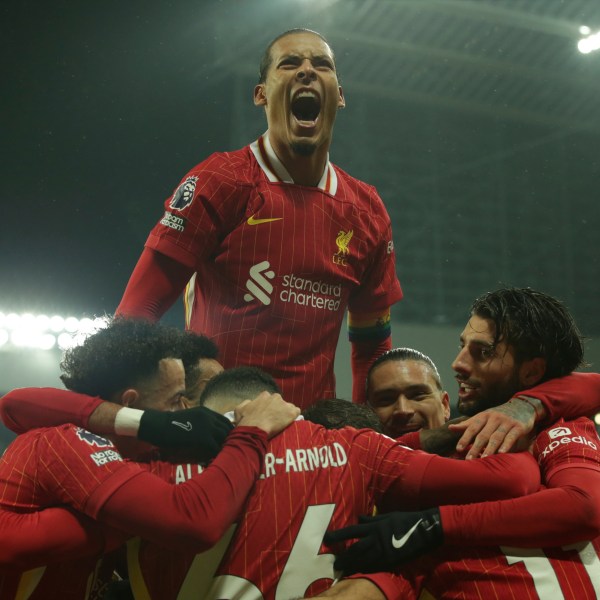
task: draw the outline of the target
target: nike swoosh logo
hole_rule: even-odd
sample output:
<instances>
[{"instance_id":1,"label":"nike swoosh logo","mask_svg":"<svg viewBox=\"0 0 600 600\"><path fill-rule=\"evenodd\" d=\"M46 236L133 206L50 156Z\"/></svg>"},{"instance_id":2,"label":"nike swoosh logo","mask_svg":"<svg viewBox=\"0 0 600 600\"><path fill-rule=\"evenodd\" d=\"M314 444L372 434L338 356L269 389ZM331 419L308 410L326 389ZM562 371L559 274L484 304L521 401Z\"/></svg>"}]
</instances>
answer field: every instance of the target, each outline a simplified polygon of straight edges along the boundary
<instances>
[{"instance_id":1,"label":"nike swoosh logo","mask_svg":"<svg viewBox=\"0 0 600 600\"><path fill-rule=\"evenodd\" d=\"M257 225L261 224L275 221L282 220L282 218L266 218L258 219L253 216L252 216L248 218L247 223L249 225Z\"/></svg>"},{"instance_id":2,"label":"nike swoosh logo","mask_svg":"<svg viewBox=\"0 0 600 600\"><path fill-rule=\"evenodd\" d=\"M406 542L410 537L414 531L416 529L423 519L419 519L411 529L404 535L399 539L396 538L394 534L392 537L392 546L397 549L401 548Z\"/></svg>"},{"instance_id":3,"label":"nike swoosh logo","mask_svg":"<svg viewBox=\"0 0 600 600\"><path fill-rule=\"evenodd\" d=\"M185 424L180 422L174 421L170 422L176 426L177 426L186 431L191 431L192 429L192 425L188 420Z\"/></svg>"}]
</instances>

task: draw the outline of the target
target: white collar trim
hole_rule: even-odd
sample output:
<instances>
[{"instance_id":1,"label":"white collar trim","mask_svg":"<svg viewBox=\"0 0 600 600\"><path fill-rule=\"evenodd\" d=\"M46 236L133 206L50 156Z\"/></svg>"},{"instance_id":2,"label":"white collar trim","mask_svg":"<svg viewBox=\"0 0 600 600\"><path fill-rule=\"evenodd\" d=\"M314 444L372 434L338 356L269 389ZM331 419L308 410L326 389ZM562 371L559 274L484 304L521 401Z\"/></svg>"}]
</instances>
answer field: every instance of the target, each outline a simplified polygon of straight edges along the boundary
<instances>
[{"instance_id":1,"label":"white collar trim","mask_svg":"<svg viewBox=\"0 0 600 600\"><path fill-rule=\"evenodd\" d=\"M250 148L256 159L256 160L270 182L282 182L290 184L294 184L292 177L277 156L269 140L268 131L250 145ZM327 160L323 174L317 186L320 189L334 196L337 189L337 176L335 170L329 160L329 154Z\"/></svg>"}]
</instances>

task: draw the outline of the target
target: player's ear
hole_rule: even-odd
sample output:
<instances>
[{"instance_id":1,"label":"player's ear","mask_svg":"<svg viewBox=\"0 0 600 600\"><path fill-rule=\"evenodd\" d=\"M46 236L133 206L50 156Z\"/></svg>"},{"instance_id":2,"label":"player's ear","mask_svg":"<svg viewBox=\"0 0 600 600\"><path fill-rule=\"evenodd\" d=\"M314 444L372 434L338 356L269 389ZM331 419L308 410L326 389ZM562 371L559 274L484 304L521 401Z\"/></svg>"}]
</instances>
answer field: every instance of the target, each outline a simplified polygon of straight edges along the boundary
<instances>
[{"instance_id":1,"label":"player's ear","mask_svg":"<svg viewBox=\"0 0 600 600\"><path fill-rule=\"evenodd\" d=\"M135 407L139 400L140 395L138 391L132 388L128 388L121 393L120 404L125 407Z\"/></svg>"},{"instance_id":2,"label":"player's ear","mask_svg":"<svg viewBox=\"0 0 600 600\"><path fill-rule=\"evenodd\" d=\"M442 398L441 399L443 407L444 415L445 420L447 421L450 417L451 412L449 395L445 390L442 394Z\"/></svg>"},{"instance_id":3,"label":"player's ear","mask_svg":"<svg viewBox=\"0 0 600 600\"><path fill-rule=\"evenodd\" d=\"M544 358L540 357L537 357L530 360L524 361L519 368L519 376L520 384L526 387L530 387L536 385L544 376L546 369L546 362Z\"/></svg>"},{"instance_id":4,"label":"player's ear","mask_svg":"<svg viewBox=\"0 0 600 600\"><path fill-rule=\"evenodd\" d=\"M265 83L261 83L256 85L254 89L254 102L255 106L266 106L267 102L267 99L265 91Z\"/></svg>"},{"instance_id":5,"label":"player's ear","mask_svg":"<svg viewBox=\"0 0 600 600\"><path fill-rule=\"evenodd\" d=\"M342 87L338 85L338 92L339 96L338 103L338 108L344 108L345 106L346 105Z\"/></svg>"}]
</instances>

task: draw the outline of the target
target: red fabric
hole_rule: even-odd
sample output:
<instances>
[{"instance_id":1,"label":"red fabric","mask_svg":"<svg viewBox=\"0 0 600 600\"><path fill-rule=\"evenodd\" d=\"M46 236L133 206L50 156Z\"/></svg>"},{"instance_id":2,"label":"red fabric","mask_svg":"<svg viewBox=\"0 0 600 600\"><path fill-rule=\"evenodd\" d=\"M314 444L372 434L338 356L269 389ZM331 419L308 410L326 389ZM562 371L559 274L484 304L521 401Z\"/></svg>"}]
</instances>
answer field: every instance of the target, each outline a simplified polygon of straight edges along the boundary
<instances>
[{"instance_id":1,"label":"red fabric","mask_svg":"<svg viewBox=\"0 0 600 600\"><path fill-rule=\"evenodd\" d=\"M375 359L388 350L392 349L392 338L389 336L384 339L377 341L355 341L351 343L351 359L353 382L352 391L352 402L363 404L366 403L366 381L368 371Z\"/></svg>"},{"instance_id":2,"label":"red fabric","mask_svg":"<svg viewBox=\"0 0 600 600\"><path fill-rule=\"evenodd\" d=\"M583 542L573 547L556 547L540 549L519 548L506 546L490 548L471 546L442 548L427 558L418 560L402 569L403 575L418 589L424 589L431 595L426 597L468 600L497 599L509 599L553 600L561 598L568 600L597 600L597 558L600 554L600 544L598 539L592 542Z\"/></svg>"},{"instance_id":3,"label":"red fabric","mask_svg":"<svg viewBox=\"0 0 600 600\"><path fill-rule=\"evenodd\" d=\"M568 420L584 416L591 416L600 410L600 373L573 373L564 377L556 378L517 393L516 396L521 395L538 398L547 410L547 416L542 422L546 424L554 423L561 418Z\"/></svg>"},{"instance_id":4,"label":"red fabric","mask_svg":"<svg viewBox=\"0 0 600 600\"><path fill-rule=\"evenodd\" d=\"M116 543L124 541L127 536L119 532L112 532L105 526L83 515L64 508L49 508L35 512L17 513L4 509L0 510L0 564L27 569L56 562L76 559L85 554L101 555L107 547L114 547Z\"/></svg>"},{"instance_id":5,"label":"red fabric","mask_svg":"<svg viewBox=\"0 0 600 600\"><path fill-rule=\"evenodd\" d=\"M334 357L346 309L363 312L383 310L399 300L402 294L396 274L389 216L375 189L351 177L335 166L329 171L336 183L327 190L268 179L250 146L234 152L214 154L190 171L172 196L165 203L165 214L149 235L146 246L197 272L192 292L188 296L189 329L209 336L218 344L223 366L256 365L276 377L286 399L301 407L311 405L315 400L335 396ZM118 311L125 312L125 299ZM157 314L152 305L148 313Z\"/></svg>"},{"instance_id":6,"label":"red fabric","mask_svg":"<svg viewBox=\"0 0 600 600\"><path fill-rule=\"evenodd\" d=\"M467 506L443 507L441 511L446 543L454 545L467 544L504 544L533 547L568 544L600 534L600 444L593 423L586 418L571 422L560 421L540 434L535 442L535 450L550 488L530 496L503 502ZM565 425L572 433L560 438L567 441L557 443L549 437L550 433ZM557 510L557 507L569 507L564 510Z\"/></svg>"},{"instance_id":7,"label":"red fabric","mask_svg":"<svg viewBox=\"0 0 600 600\"><path fill-rule=\"evenodd\" d=\"M538 436L534 449L549 488L523 498L457 507L444 505L440 508L445 535L446 546L432 554L402 567L397 574L381 573L366 576L382 590L388 600L396 598L395 592L400 589L408 598L424 589L434 598L454 598L464 600L480 600L484 598L538 598L551 600L562 597L573 600L595 599L598 585L597 561L600 556L600 536L590 542L584 541L599 534L600 492L600 444L593 423L585 418L572 422L559 421ZM547 546L542 550L530 546Z\"/></svg>"},{"instance_id":8,"label":"red fabric","mask_svg":"<svg viewBox=\"0 0 600 600\"><path fill-rule=\"evenodd\" d=\"M202 479L190 481L181 485L170 485L147 471L152 468L157 469L160 465L141 466L122 459L111 442L71 424L60 427L34 430L17 437L0 460L0 507L5 511L21 512L59 505L67 505L127 533L141 535L163 545L195 551L203 550L218 540L240 511L260 469L266 443L266 434L257 428L239 427L230 434L223 450L206 470ZM100 553L98 537L78 530L68 532L57 530L56 549L64 554L51 556L51 562L70 556L76 549L82 559L46 568L32 598L81 597ZM61 527L69 523L64 515L47 515L43 510L39 518L43 526L31 534L16 551L16 556L35 563L45 559L53 526ZM21 570L13 568L5 571L4 590L14 590L14 595L27 582L21 579ZM9 534L15 520L0 521ZM24 521L33 530L31 518ZM168 464L169 473L177 468Z\"/></svg>"},{"instance_id":9,"label":"red fabric","mask_svg":"<svg viewBox=\"0 0 600 600\"><path fill-rule=\"evenodd\" d=\"M193 273L193 269L171 258L149 248L145 248L142 253L130 278L124 294L116 311L116 315L143 318L156 322L170 308L186 286Z\"/></svg>"},{"instance_id":10,"label":"red fabric","mask_svg":"<svg viewBox=\"0 0 600 600\"><path fill-rule=\"evenodd\" d=\"M23 433L31 429L42 427L50 427L70 423L77 425L84 428L88 428L89 418L96 408L103 402L102 398L89 396L66 390L51 388L18 388L0 398L0 418L6 427L16 433Z\"/></svg>"},{"instance_id":11,"label":"red fabric","mask_svg":"<svg viewBox=\"0 0 600 600\"><path fill-rule=\"evenodd\" d=\"M418 456L433 456L432 460L418 469L409 469L405 475L404 484L408 487L417 490L412 496L412 501L408 498L403 501L402 508L407 510L436 506L443 504L459 504L493 499L510 498L531 493L537 490L540 484L539 471L533 457L527 452L511 454L495 455L474 461L463 461L431 455L423 452L413 452ZM377 504L382 512L397 510L396 505L387 503Z\"/></svg>"},{"instance_id":12,"label":"red fabric","mask_svg":"<svg viewBox=\"0 0 600 600\"><path fill-rule=\"evenodd\" d=\"M181 585L186 576L202 582L208 587L193 587L194 597L249 597L260 593L265 600L273 600L276 596L289 598L324 591L334 578L332 549L321 544L324 532L354 523L360 514L371 514L374 505L383 503L384 498L398 509L416 506L421 498L454 501L465 498L464 484L474 482L478 487L471 492L480 500L493 498L498 491L503 497L509 488L515 489L514 479L526 481L537 468L532 458L522 470L520 457L504 457L502 470L496 461L456 461L409 450L388 437L366 430L328 430L306 421L298 421L269 442L263 472L241 516L231 540L225 538L223 546L199 556L192 567L193 556L178 553L166 554L141 543L130 556L141 569L144 581L135 580L135 585L146 587L152 596L167 600L186 596ZM212 595L207 591L214 576L221 576ZM193 469L179 473L179 478L193 475ZM498 471L499 482L489 481L495 479Z\"/></svg>"},{"instance_id":13,"label":"red fabric","mask_svg":"<svg viewBox=\"0 0 600 600\"><path fill-rule=\"evenodd\" d=\"M415 431L404 434L397 439L398 442L406 446L415 450L421 450L420 431Z\"/></svg>"}]
</instances>

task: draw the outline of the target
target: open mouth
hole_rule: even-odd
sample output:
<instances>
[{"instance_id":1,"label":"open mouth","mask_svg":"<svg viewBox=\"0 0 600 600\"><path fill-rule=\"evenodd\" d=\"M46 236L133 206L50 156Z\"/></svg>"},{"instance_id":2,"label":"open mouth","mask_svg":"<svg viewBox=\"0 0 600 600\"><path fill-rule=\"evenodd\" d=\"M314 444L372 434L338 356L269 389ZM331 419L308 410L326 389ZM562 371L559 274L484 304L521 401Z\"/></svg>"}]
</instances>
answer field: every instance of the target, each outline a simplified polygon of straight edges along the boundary
<instances>
[{"instance_id":1,"label":"open mouth","mask_svg":"<svg viewBox=\"0 0 600 600\"><path fill-rule=\"evenodd\" d=\"M296 95L292 102L291 109L293 115L300 124L307 125L314 125L318 118L321 106L319 98L313 92L305 91Z\"/></svg>"}]
</instances>

